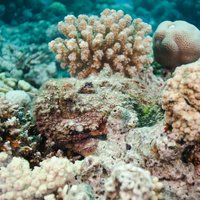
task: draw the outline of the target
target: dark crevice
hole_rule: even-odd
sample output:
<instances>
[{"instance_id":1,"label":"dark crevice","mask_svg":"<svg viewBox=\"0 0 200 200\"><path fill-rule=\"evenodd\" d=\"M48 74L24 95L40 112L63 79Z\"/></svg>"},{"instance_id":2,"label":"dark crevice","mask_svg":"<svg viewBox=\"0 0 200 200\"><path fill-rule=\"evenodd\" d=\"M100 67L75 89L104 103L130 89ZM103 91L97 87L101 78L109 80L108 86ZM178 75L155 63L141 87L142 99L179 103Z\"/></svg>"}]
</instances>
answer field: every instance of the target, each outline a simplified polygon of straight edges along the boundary
<instances>
[{"instance_id":1,"label":"dark crevice","mask_svg":"<svg viewBox=\"0 0 200 200\"><path fill-rule=\"evenodd\" d=\"M185 102L190 106L194 108L196 108L194 106L189 103L188 99L184 98Z\"/></svg>"}]
</instances>

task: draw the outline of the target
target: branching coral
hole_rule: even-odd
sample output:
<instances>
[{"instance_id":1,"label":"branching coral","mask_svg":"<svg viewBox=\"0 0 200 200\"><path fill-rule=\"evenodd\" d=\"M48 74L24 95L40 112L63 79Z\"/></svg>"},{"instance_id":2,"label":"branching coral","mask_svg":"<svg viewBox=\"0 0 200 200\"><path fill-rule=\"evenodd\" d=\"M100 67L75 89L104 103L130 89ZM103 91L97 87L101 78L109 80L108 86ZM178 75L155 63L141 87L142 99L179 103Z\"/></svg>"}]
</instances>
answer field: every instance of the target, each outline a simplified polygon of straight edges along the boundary
<instances>
[{"instance_id":1,"label":"branching coral","mask_svg":"<svg viewBox=\"0 0 200 200\"><path fill-rule=\"evenodd\" d=\"M65 69L69 64L69 72L72 77L78 75L78 78L86 78L90 73L97 74L105 67L109 65L112 69L113 73L119 72L128 77L133 77L136 71L141 71L144 67L148 67L152 61L152 58L148 55L151 51L150 42L151 44L151 37L149 36L145 37L145 35L151 32L151 26L145 23L140 18L136 19L131 23L132 19L130 15L124 15L122 10L117 11L106 9L101 13L101 17L93 16L79 15L78 19L72 15L65 16L65 22L59 22L59 31L63 33L68 39L64 39L58 38L50 42L49 45L50 50L57 54L56 59L62 63L61 67Z\"/></svg>"},{"instance_id":2,"label":"branching coral","mask_svg":"<svg viewBox=\"0 0 200 200\"><path fill-rule=\"evenodd\" d=\"M38 166L31 170L28 161L21 158L14 157L11 161L6 167L2 167L0 173L0 189L3 193L0 193L0 199L7 199L11 200L16 199L39 199L55 190L59 187L64 185L74 180L75 176L80 173L80 168L83 161L77 161L73 164L66 158L61 158L53 157L42 162L40 162L40 167Z\"/></svg>"},{"instance_id":3,"label":"branching coral","mask_svg":"<svg viewBox=\"0 0 200 200\"><path fill-rule=\"evenodd\" d=\"M154 178L150 176L150 172L134 166L131 164L127 164L125 165L121 165L117 167L115 167L111 175L112 176L107 179L107 181L105 185L106 192L106 196L108 200L122 200L120 199L127 200L154 200L163 199L159 192L162 189L163 185L161 182L158 182L158 178L154 177Z\"/></svg>"}]
</instances>

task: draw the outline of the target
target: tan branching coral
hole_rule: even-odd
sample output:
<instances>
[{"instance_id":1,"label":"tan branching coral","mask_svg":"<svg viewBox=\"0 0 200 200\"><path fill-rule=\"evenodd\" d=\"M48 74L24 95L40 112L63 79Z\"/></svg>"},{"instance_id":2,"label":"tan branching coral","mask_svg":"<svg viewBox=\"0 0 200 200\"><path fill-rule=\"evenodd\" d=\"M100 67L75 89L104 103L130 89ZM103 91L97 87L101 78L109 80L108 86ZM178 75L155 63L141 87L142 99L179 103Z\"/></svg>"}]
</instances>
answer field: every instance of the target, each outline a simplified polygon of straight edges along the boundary
<instances>
[{"instance_id":1,"label":"tan branching coral","mask_svg":"<svg viewBox=\"0 0 200 200\"><path fill-rule=\"evenodd\" d=\"M101 17L93 16L79 15L77 20L76 16L70 15L66 16L64 22L59 22L59 31L65 35L67 39L58 38L50 42L49 45L50 50L57 54L56 59L62 63L61 66L64 70L69 64L69 72L72 77L78 75L78 78L86 78L90 73L97 74L104 67L109 65L112 69L113 73L118 72L122 73L125 77L133 77L135 72L136 71L140 71L151 64L152 59L149 55L152 49L151 49L150 45L152 38L149 36L145 37L145 35L151 32L151 26L145 23L139 18L132 21L131 15L124 15L122 10L117 11L106 9L101 13Z\"/></svg>"}]
</instances>

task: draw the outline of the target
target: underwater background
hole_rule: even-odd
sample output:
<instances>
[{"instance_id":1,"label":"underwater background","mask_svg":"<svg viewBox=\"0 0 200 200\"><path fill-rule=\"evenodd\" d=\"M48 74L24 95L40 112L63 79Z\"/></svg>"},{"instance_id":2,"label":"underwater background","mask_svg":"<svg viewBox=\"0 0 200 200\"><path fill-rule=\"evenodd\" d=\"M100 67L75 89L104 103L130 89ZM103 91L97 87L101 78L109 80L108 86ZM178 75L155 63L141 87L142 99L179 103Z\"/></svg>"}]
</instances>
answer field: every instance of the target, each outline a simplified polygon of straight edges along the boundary
<instances>
[{"instance_id":1,"label":"underwater background","mask_svg":"<svg viewBox=\"0 0 200 200\"><path fill-rule=\"evenodd\" d=\"M38 89L47 79L70 75L66 72L62 72L57 62L55 63L54 55L48 51L47 44L53 39L64 36L58 30L58 22L64 19L65 16L72 14L76 16L80 14L93 15L99 16L102 11L106 8L118 10L123 10L124 14L129 14L134 19L139 17L145 22L152 26L152 35L159 24L166 20L174 21L177 20L183 20L195 25L198 29L200 26L200 1L196 0L162 0L164 1L148 0L143 1L141 0L134 1L129 0L125 1L115 0L110 0L106 1L102 0L91 1L93 0L78 1L62 0L58 1L46 0L18 0L14 1L4 0L0 0L0 50L1 58L0 72L5 72L15 79L23 79L31 84Z\"/></svg>"},{"instance_id":2,"label":"underwater background","mask_svg":"<svg viewBox=\"0 0 200 200\"><path fill-rule=\"evenodd\" d=\"M200 0L45 0L0 0L0 200L146 200L200 200L200 40Z\"/></svg>"}]
</instances>

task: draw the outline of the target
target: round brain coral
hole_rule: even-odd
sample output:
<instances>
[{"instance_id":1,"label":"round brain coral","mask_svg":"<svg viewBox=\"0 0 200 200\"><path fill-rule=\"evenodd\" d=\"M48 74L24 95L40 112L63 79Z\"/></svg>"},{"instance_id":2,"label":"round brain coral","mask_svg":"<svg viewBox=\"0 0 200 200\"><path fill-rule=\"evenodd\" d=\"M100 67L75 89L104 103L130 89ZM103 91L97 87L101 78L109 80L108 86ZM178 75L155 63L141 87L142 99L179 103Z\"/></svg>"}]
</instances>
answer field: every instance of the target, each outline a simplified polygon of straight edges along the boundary
<instances>
[{"instance_id":1,"label":"round brain coral","mask_svg":"<svg viewBox=\"0 0 200 200\"><path fill-rule=\"evenodd\" d=\"M195 27L195 26L184 21L173 21L175 22L167 21L163 21L158 27L153 37L153 48L155 60L160 64L168 68L169 68L169 70L173 72L176 67L178 66L196 61L200 56L200 33L199 29Z\"/></svg>"}]
</instances>

